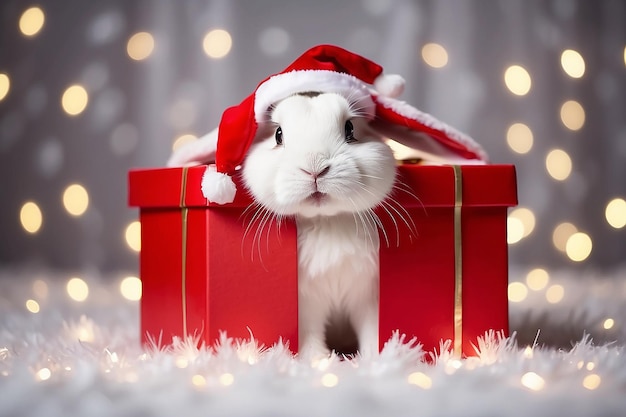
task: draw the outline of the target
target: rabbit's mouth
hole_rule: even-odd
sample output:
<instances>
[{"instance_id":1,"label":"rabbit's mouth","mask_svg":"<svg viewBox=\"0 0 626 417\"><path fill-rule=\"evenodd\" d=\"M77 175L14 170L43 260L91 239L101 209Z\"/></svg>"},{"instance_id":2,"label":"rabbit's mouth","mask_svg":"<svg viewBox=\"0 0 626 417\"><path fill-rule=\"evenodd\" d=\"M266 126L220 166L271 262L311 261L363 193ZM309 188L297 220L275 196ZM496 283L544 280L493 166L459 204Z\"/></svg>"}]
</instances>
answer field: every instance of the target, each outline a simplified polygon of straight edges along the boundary
<instances>
[{"instance_id":1,"label":"rabbit's mouth","mask_svg":"<svg viewBox=\"0 0 626 417\"><path fill-rule=\"evenodd\" d=\"M319 191L315 191L310 195L306 198L306 201L312 203L316 205L321 205L329 198L328 194Z\"/></svg>"}]
</instances>

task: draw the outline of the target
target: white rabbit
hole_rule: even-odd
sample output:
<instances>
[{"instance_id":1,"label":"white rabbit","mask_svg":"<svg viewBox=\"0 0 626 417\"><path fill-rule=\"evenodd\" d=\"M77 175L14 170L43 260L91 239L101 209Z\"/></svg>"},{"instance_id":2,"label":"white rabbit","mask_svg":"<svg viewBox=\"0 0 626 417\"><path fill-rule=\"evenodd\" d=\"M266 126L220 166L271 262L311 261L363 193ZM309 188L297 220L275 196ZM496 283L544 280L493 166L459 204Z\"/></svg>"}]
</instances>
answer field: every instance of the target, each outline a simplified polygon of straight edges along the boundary
<instances>
[{"instance_id":1,"label":"white rabbit","mask_svg":"<svg viewBox=\"0 0 626 417\"><path fill-rule=\"evenodd\" d=\"M259 204L259 210L265 210L278 217L295 216L298 233L299 345L300 355L327 355L333 348L342 349L356 334L359 354L368 356L378 352L379 242L376 217L373 211L388 195L394 187L396 164L392 151L369 127L366 119L341 95L333 93L305 93L287 97L276 104L270 116L274 131L266 138L251 146L242 168L245 185Z\"/></svg>"},{"instance_id":2,"label":"white rabbit","mask_svg":"<svg viewBox=\"0 0 626 417\"><path fill-rule=\"evenodd\" d=\"M372 355L378 351L379 245L379 227L382 223L373 210L380 205L397 226L406 225L409 233L416 231L406 210L389 196L394 186L411 194L402 184L396 185L396 163L391 149L383 142L383 138L390 138L412 149L412 157L424 159L431 163L482 164L488 159L484 150L467 135L398 99L404 87L404 79L397 75L384 73L381 66L363 57L333 45L318 45L305 52L283 71L267 78L242 102L225 110L218 128L201 140L177 150L168 162L170 166L215 162L205 170L201 185L203 194L210 202L225 204L233 201L238 189L231 176L242 174L245 186L257 202L246 232L253 232L258 242L266 224L288 216L296 219L298 234L298 261L300 352L304 355L328 354L333 348L344 349L344 339L353 338L361 355ZM388 242L387 231L382 230L383 241Z\"/></svg>"}]
</instances>

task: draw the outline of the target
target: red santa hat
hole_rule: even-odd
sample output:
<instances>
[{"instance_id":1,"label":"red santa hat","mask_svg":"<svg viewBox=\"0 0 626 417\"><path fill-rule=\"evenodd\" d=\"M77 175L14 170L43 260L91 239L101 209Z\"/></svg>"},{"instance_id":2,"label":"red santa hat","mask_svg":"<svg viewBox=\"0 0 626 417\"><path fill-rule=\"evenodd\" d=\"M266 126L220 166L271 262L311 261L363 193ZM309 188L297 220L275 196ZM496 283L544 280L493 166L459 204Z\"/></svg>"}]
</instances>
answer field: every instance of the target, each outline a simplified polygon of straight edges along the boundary
<instances>
[{"instance_id":1,"label":"red santa hat","mask_svg":"<svg viewBox=\"0 0 626 417\"><path fill-rule=\"evenodd\" d=\"M243 162L249 148L269 121L269 108L278 101L300 92L329 92L341 94L353 102L357 100L370 120L370 126L383 136L394 140L415 150L417 155L429 161L454 164L485 163L487 156L481 147L468 136L404 102L397 99L404 89L404 78L393 74L384 74L381 66L361 56L333 45L319 45L308 50L281 72L267 78L260 83L254 92L239 104L224 111L217 132L217 144L215 152L215 165L208 168L203 179L203 192L209 201L222 204L233 201L236 190L231 177Z\"/></svg>"}]
</instances>

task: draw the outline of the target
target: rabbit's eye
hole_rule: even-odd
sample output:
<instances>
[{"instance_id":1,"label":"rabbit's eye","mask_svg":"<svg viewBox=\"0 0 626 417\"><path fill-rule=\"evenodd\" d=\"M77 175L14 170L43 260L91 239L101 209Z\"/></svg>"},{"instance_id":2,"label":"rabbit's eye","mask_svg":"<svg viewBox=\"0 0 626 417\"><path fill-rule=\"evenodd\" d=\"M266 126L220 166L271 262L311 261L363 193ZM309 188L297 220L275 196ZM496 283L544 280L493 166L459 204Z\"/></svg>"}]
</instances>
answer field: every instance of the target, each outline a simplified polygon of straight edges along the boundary
<instances>
[{"instance_id":1,"label":"rabbit's eye","mask_svg":"<svg viewBox=\"0 0 626 417\"><path fill-rule=\"evenodd\" d=\"M345 139L346 143L352 143L357 141L357 140L354 136L354 127L351 121L349 119L345 124Z\"/></svg>"},{"instance_id":2,"label":"rabbit's eye","mask_svg":"<svg viewBox=\"0 0 626 417\"><path fill-rule=\"evenodd\" d=\"M282 145L283 143L283 136L281 127L279 127L276 129L275 136L276 144L278 145Z\"/></svg>"}]
</instances>

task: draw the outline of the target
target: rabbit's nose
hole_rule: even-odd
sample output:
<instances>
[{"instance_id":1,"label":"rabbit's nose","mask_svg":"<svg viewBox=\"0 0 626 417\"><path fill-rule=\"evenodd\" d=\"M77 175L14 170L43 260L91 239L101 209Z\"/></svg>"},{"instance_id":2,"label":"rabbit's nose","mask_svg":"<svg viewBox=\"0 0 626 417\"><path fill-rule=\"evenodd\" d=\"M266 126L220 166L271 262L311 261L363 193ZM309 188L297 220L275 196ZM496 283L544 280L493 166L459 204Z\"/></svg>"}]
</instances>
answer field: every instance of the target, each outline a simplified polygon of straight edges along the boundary
<instances>
[{"instance_id":1,"label":"rabbit's nose","mask_svg":"<svg viewBox=\"0 0 626 417\"><path fill-rule=\"evenodd\" d=\"M315 180L318 178L323 176L329 172L330 168L330 166L329 165L319 170L308 170L301 168L300 167L301 171L309 175Z\"/></svg>"}]
</instances>

